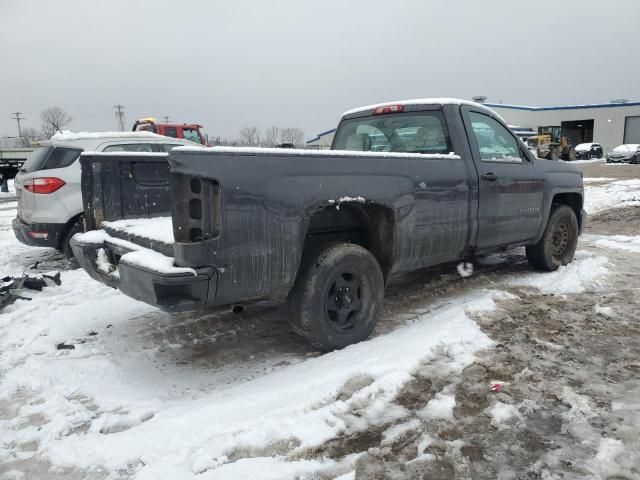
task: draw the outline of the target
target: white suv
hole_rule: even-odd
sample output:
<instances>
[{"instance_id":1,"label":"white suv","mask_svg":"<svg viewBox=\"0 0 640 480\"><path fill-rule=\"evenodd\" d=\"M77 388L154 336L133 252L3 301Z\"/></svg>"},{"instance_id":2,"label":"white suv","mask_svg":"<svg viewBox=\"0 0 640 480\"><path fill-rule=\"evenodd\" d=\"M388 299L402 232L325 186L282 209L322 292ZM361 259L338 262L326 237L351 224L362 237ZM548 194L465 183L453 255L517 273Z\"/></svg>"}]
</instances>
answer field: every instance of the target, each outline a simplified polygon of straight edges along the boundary
<instances>
[{"instance_id":1,"label":"white suv","mask_svg":"<svg viewBox=\"0 0 640 480\"><path fill-rule=\"evenodd\" d=\"M18 240L30 246L53 247L62 251L69 257L73 256L69 243L70 238L76 233L83 230L82 216L83 212L81 189L81 168L78 159L83 151L108 152L113 151L148 152L166 152L175 146L198 145L185 140L167 137L148 132L100 132L70 133L57 133L48 141L40 142L40 147L33 152L15 178L15 188L18 201L17 216L13 221L13 230Z\"/></svg>"}]
</instances>

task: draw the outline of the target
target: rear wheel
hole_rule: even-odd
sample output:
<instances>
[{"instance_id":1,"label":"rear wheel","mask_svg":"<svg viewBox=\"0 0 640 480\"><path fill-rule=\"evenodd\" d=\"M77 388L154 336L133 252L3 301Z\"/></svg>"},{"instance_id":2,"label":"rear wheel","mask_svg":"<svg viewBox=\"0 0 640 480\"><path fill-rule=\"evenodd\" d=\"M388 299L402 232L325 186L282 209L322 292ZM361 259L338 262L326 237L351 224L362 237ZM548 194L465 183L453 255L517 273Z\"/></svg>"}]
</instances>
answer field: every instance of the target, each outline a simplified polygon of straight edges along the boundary
<instances>
[{"instance_id":1,"label":"rear wheel","mask_svg":"<svg viewBox=\"0 0 640 480\"><path fill-rule=\"evenodd\" d=\"M358 245L347 243L336 243L305 254L294 286L289 296L290 323L293 329L320 350L327 351L341 348L366 339L372 332L378 320L383 301L384 289L384 280L379 264L371 253Z\"/></svg>"},{"instance_id":2,"label":"rear wheel","mask_svg":"<svg viewBox=\"0 0 640 480\"><path fill-rule=\"evenodd\" d=\"M63 236L59 249L64 253L65 257L70 258L74 258L74 256L70 243L71 238L77 233L81 233L84 230L82 218L81 216L76 222L70 225L70 226Z\"/></svg>"},{"instance_id":3,"label":"rear wheel","mask_svg":"<svg viewBox=\"0 0 640 480\"><path fill-rule=\"evenodd\" d=\"M566 265L572 261L576 249L579 230L577 219L573 210L566 205L559 205L552 208L543 236L537 244L525 248L528 262L535 268L540 270L553 271L562 265Z\"/></svg>"}]
</instances>

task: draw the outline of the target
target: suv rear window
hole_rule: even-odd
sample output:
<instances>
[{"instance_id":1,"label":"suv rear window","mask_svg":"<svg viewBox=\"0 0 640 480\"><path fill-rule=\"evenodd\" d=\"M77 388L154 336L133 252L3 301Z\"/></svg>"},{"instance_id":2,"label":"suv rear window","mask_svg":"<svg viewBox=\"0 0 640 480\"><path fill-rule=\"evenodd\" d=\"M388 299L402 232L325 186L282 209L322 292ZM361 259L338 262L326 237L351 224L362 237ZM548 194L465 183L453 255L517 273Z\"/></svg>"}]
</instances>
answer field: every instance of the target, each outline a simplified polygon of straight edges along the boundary
<instances>
[{"instance_id":1,"label":"suv rear window","mask_svg":"<svg viewBox=\"0 0 640 480\"><path fill-rule=\"evenodd\" d=\"M65 147L59 147L48 146L41 147L34 151L23 166L22 171L28 173L43 170L59 168L63 168L69 166L78 159L83 149L77 149Z\"/></svg>"},{"instance_id":2,"label":"suv rear window","mask_svg":"<svg viewBox=\"0 0 640 480\"><path fill-rule=\"evenodd\" d=\"M333 149L357 151L402 152L409 153L446 154L452 151L449 135L442 112L438 111L425 111L403 114L393 114L356 118L343 121L336 135Z\"/></svg>"}]
</instances>

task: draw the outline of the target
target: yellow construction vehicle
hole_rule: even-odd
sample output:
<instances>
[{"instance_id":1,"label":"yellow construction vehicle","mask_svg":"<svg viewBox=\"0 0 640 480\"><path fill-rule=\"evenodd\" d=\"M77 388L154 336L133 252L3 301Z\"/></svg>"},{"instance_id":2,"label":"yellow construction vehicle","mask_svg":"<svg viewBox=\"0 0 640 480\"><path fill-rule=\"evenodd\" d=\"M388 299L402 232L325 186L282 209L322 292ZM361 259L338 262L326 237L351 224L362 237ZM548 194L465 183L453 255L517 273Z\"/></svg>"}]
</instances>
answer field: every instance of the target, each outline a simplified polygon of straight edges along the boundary
<instances>
[{"instance_id":1,"label":"yellow construction vehicle","mask_svg":"<svg viewBox=\"0 0 640 480\"><path fill-rule=\"evenodd\" d=\"M561 137L559 141L551 136L553 135L547 133L532 136L527 139L527 145L530 150L535 150L537 157L552 160L559 160L572 161L576 159L576 154L574 146L570 144L566 136Z\"/></svg>"}]
</instances>

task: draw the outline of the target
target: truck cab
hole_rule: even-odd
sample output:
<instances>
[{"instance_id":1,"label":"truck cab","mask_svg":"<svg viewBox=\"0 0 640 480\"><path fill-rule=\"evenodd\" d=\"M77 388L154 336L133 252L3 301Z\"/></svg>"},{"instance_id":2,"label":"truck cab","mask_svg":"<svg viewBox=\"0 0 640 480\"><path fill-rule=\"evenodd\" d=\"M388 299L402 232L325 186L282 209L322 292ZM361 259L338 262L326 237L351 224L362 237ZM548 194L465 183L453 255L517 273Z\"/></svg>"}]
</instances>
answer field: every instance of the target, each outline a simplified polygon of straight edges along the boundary
<instances>
[{"instance_id":1,"label":"truck cab","mask_svg":"<svg viewBox=\"0 0 640 480\"><path fill-rule=\"evenodd\" d=\"M169 137L183 139L206 146L206 140L201 131L203 127L198 124L180 124L158 123L156 119L151 117L138 119L133 126L132 131L146 131Z\"/></svg>"}]
</instances>

